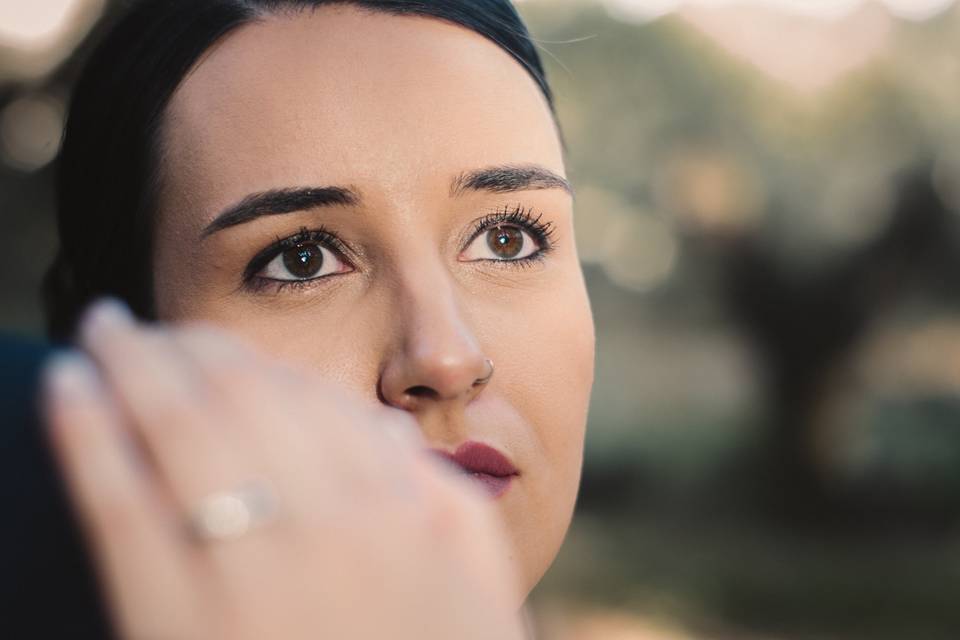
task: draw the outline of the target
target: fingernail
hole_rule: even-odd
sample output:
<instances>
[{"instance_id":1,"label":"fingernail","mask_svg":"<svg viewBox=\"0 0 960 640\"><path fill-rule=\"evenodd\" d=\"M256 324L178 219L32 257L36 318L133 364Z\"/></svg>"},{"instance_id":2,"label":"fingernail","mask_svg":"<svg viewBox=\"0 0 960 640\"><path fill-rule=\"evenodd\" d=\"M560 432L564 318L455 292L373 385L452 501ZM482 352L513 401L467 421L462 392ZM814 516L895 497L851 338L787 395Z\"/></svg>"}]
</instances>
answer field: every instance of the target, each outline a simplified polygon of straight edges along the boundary
<instances>
[{"instance_id":1,"label":"fingernail","mask_svg":"<svg viewBox=\"0 0 960 640\"><path fill-rule=\"evenodd\" d=\"M51 357L46 366L45 375L46 386L54 402L68 404L84 401L97 393L98 388L98 375L94 366L85 356L72 352L62 352Z\"/></svg>"},{"instance_id":2,"label":"fingernail","mask_svg":"<svg viewBox=\"0 0 960 640\"><path fill-rule=\"evenodd\" d=\"M103 298L93 303L87 312L83 324L82 333L88 337L102 331L132 326L133 316L128 307L121 301L114 298Z\"/></svg>"}]
</instances>

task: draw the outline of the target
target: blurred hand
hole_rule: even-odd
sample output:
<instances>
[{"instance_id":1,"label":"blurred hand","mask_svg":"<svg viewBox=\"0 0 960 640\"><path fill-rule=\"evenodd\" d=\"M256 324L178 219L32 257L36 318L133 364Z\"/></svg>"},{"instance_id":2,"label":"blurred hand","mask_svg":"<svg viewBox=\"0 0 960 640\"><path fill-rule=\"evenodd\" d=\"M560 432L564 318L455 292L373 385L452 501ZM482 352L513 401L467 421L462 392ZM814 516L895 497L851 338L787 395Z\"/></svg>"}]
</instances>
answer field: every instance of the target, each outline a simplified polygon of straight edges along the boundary
<instances>
[{"instance_id":1,"label":"blurred hand","mask_svg":"<svg viewBox=\"0 0 960 640\"><path fill-rule=\"evenodd\" d=\"M137 325L118 303L100 304L84 322L80 342L89 355L63 355L51 365L45 402L54 448L76 509L85 528L118 633L129 640L283 638L509 639L523 637L515 613L517 594L506 545L490 507L473 489L426 457L415 422L400 410L370 408L341 388L270 361L212 328L167 329ZM274 514L235 538L199 536L186 525L209 496L255 486L275 500Z\"/></svg>"}]
</instances>

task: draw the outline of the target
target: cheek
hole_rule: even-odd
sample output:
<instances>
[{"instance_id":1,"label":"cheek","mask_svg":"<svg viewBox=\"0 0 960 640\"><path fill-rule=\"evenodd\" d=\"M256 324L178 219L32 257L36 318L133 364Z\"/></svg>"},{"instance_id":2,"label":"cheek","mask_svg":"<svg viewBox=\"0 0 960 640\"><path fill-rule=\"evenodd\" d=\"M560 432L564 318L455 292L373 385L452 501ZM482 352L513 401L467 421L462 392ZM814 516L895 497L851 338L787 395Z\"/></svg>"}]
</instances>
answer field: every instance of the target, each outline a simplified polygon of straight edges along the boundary
<instances>
[{"instance_id":1,"label":"cheek","mask_svg":"<svg viewBox=\"0 0 960 640\"><path fill-rule=\"evenodd\" d=\"M498 388L523 415L529 429L522 447L529 453L525 504L510 505L516 511L510 514L516 536L525 541L530 576L536 577L549 565L559 547L572 515L580 479L587 414L594 373L594 328L588 300L581 281L575 278L567 288L556 291L549 299L527 307L503 325L507 330L499 341L498 353L504 364L504 375Z\"/></svg>"},{"instance_id":2,"label":"cheek","mask_svg":"<svg viewBox=\"0 0 960 640\"><path fill-rule=\"evenodd\" d=\"M516 379L525 381L516 385L524 391L516 398L527 411L547 460L554 466L579 471L587 413L594 374L594 327L586 293L579 279L571 279L569 285L559 291L535 313L528 313L532 320L514 338L518 351L513 361L523 364L524 371Z\"/></svg>"},{"instance_id":3,"label":"cheek","mask_svg":"<svg viewBox=\"0 0 960 640\"><path fill-rule=\"evenodd\" d=\"M524 372L516 371L509 381L500 380L511 396L510 401L524 416L530 431L522 436L527 440L522 449L528 454L522 491L502 505L517 555L516 559L527 592L535 586L553 562L563 542L573 515L581 474L587 413L593 377L593 327L588 305L584 303L566 307L564 312L543 317L526 339L520 341L516 361L525 363Z\"/></svg>"},{"instance_id":4,"label":"cheek","mask_svg":"<svg viewBox=\"0 0 960 640\"><path fill-rule=\"evenodd\" d=\"M574 323L569 310L566 314L549 318L536 329L542 333L541 339L526 343L525 361L529 363L529 383L523 386L524 393L516 398L528 415L547 465L566 478L555 478L569 483L570 476L578 477L582 455L583 441L593 375L593 342L590 322L578 318Z\"/></svg>"}]
</instances>

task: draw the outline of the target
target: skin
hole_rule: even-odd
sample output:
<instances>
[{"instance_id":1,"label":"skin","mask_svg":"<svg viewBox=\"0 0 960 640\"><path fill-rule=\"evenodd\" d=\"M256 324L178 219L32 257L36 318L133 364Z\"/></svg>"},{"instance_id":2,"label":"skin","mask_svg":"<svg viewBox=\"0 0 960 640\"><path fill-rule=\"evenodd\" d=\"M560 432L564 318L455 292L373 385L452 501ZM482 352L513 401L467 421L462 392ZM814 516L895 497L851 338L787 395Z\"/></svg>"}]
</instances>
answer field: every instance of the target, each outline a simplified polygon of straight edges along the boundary
<instances>
[{"instance_id":1,"label":"skin","mask_svg":"<svg viewBox=\"0 0 960 640\"><path fill-rule=\"evenodd\" d=\"M414 419L427 446L452 451L467 439L487 443L507 455L521 475L496 503L510 541L508 554L519 572L523 595L536 584L555 557L570 522L579 482L588 401L593 379L594 328L574 242L572 196L565 188L539 183L517 191L451 190L458 175L494 166L538 166L564 177L563 153L549 108L530 75L500 47L467 29L430 18L390 16L341 5L298 14L271 16L236 30L210 50L185 79L169 105L163 130L162 179L153 258L158 318L178 325L200 321L226 328L260 350L327 381L353 389L361 405L399 408ZM350 249L344 261L326 257L336 272L298 287L260 280L245 286L244 273L254 256L278 240L321 225ZM553 227L552 248L543 258L520 266L490 257L486 232L470 243L476 221L491 212L520 206ZM359 202L266 216L205 235L204 231L219 213L253 193L276 189L335 186L351 188ZM495 362L495 374L486 386L473 383L488 373L486 358Z\"/></svg>"}]
</instances>

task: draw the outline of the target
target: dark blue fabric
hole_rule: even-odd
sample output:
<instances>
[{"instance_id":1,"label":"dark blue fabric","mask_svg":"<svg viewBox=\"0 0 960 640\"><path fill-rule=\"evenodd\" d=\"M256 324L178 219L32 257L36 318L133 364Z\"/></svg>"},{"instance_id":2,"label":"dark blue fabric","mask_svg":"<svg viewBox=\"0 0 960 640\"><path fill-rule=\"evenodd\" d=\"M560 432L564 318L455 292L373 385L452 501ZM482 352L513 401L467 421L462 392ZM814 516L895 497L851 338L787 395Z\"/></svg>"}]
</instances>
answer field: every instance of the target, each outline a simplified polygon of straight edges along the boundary
<instances>
[{"instance_id":1,"label":"dark blue fabric","mask_svg":"<svg viewBox=\"0 0 960 640\"><path fill-rule=\"evenodd\" d=\"M1 636L12 638L62 639L112 638L92 570L46 443L37 406L39 376L43 360L52 352L49 347L23 339L0 335L0 614Z\"/></svg>"}]
</instances>

